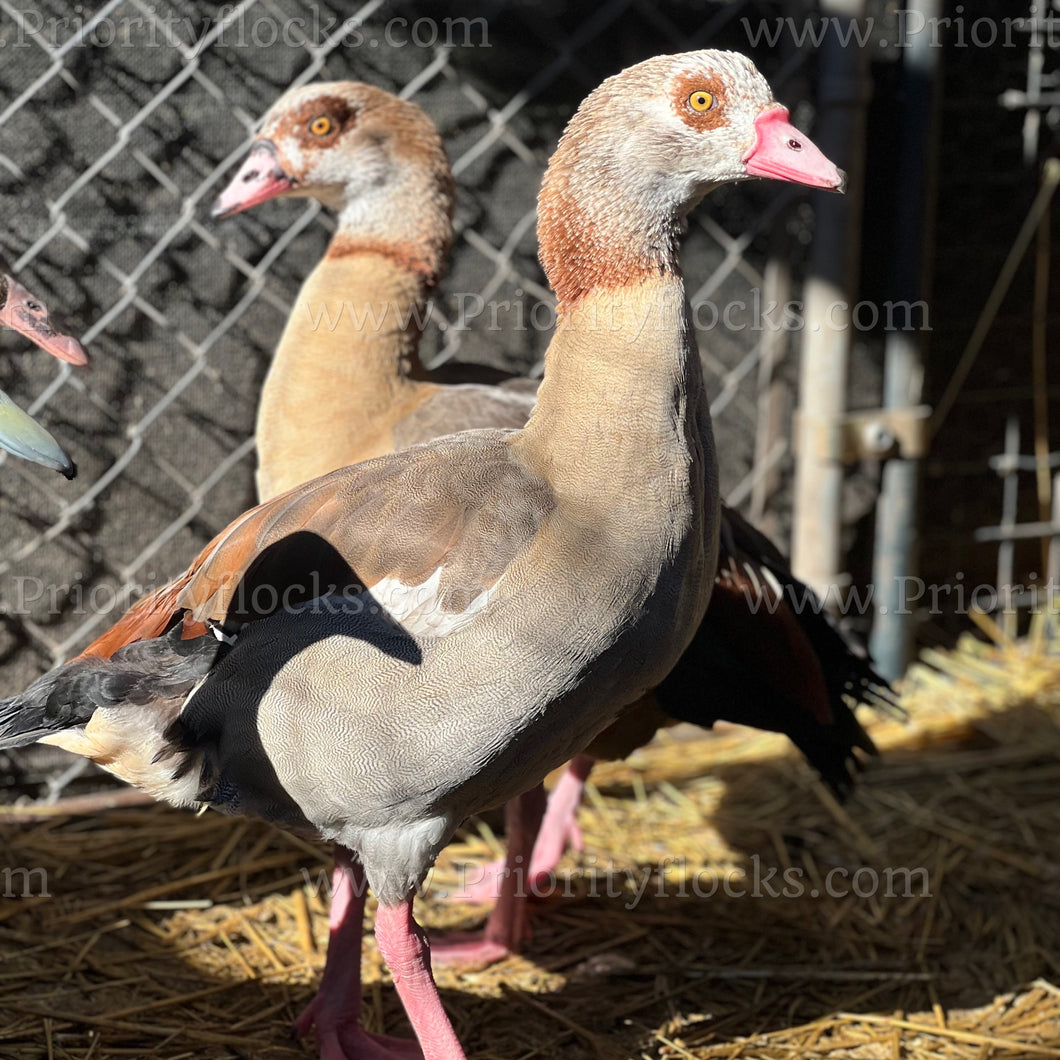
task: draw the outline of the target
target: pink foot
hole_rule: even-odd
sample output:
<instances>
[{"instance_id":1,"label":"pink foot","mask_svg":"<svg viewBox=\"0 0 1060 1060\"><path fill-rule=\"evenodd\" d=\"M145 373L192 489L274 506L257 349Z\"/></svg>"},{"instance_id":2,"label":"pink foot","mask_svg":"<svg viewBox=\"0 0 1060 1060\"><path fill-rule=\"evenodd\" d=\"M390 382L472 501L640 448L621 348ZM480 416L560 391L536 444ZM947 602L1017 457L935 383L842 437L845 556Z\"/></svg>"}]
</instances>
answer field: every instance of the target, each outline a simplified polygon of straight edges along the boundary
<instances>
[{"instance_id":1,"label":"pink foot","mask_svg":"<svg viewBox=\"0 0 1060 1060\"><path fill-rule=\"evenodd\" d=\"M453 932L435 933L430 936L430 954L432 964L438 966L458 966L473 969L485 968L510 956L511 950L505 942L489 938L487 930L471 932Z\"/></svg>"},{"instance_id":2,"label":"pink foot","mask_svg":"<svg viewBox=\"0 0 1060 1060\"><path fill-rule=\"evenodd\" d=\"M304 1037L315 1025L317 1034L317 1044L320 1060L423 1060L423 1054L416 1041L374 1034L365 1030L354 1020L335 1022L329 1019L325 1004L318 993L295 1022L294 1029L297 1036Z\"/></svg>"}]
</instances>

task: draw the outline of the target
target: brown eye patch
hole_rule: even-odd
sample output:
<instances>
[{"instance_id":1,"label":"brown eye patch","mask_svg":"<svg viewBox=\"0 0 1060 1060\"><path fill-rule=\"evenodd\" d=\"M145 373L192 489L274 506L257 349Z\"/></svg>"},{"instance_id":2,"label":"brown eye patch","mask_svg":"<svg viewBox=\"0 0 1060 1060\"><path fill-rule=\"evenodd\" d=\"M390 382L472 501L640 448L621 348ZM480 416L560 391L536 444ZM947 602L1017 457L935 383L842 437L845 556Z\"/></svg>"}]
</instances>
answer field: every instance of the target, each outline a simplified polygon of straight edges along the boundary
<instances>
[{"instance_id":1,"label":"brown eye patch","mask_svg":"<svg viewBox=\"0 0 1060 1060\"><path fill-rule=\"evenodd\" d=\"M354 111L346 100L336 96L319 96L303 104L291 117L295 127L301 134L305 144L325 146L333 140L355 117Z\"/></svg>"},{"instance_id":2,"label":"brown eye patch","mask_svg":"<svg viewBox=\"0 0 1060 1060\"><path fill-rule=\"evenodd\" d=\"M678 79L674 84L672 98L672 105L676 114L688 125L694 129L703 131L717 128L729 124L724 116L725 104L725 91L715 78L701 74L688 74Z\"/></svg>"}]
</instances>

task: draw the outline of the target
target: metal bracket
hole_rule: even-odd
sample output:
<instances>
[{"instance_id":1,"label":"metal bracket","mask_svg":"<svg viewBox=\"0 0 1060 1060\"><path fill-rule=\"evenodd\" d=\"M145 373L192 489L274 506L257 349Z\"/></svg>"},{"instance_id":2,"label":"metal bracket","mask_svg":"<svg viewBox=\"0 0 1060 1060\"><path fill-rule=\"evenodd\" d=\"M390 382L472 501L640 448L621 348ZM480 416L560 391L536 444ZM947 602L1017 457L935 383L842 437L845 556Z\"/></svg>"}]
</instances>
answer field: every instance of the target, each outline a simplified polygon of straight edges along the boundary
<instances>
[{"instance_id":1,"label":"metal bracket","mask_svg":"<svg viewBox=\"0 0 1060 1060\"><path fill-rule=\"evenodd\" d=\"M864 410L847 414L836 420L813 419L796 410L794 417L795 452L802 454L812 454L821 460L850 464L866 459L882 460L891 458L918 459L927 455L930 445L930 406L922 405L913 407Z\"/></svg>"}]
</instances>

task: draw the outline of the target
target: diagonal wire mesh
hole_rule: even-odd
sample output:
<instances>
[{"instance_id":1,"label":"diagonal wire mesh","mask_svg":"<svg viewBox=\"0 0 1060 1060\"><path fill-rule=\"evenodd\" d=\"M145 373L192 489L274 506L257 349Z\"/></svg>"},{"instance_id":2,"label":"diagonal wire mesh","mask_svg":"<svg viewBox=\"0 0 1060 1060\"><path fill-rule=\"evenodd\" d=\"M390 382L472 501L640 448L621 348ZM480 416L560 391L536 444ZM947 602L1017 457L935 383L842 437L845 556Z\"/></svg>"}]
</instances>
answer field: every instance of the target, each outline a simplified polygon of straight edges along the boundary
<instances>
[{"instance_id":1,"label":"diagonal wire mesh","mask_svg":"<svg viewBox=\"0 0 1060 1060\"><path fill-rule=\"evenodd\" d=\"M429 366L456 357L530 371L538 369L549 331L532 326L552 302L536 258L534 202L540 175L562 126L580 99L606 75L649 55L711 45L749 50L744 19L774 15L776 5L741 2L665 6L645 0L491 7L488 15L463 17L372 0L353 10L288 0L248 0L233 6L119 0L76 8L48 0L0 0L0 247L89 343L95 370L80 374L28 353L3 361L0 383L62 439L80 464L80 477L69 485L15 459L0 462L0 644L6 687L15 689L80 647L137 596L179 571L210 536L253 502L253 418L261 382L299 283L323 251L334 224L316 203L278 203L218 225L208 221L208 204L232 174L261 115L287 87L316 79L363 79L417 100L443 129L459 184L458 235L452 267L435 302L422 347ZM785 231L785 254L798 272L812 219L802 196L762 184L723 188L692 219L684 260L716 417L725 489L736 504L745 501L759 475L787 464L787 445L779 438L764 463L753 458L763 331L722 325L716 307L741 303L748 313L761 290L770 232ZM755 55L782 99L791 104L807 100L807 52L785 55ZM508 304L499 319L478 308ZM804 102L794 112L803 123L812 113Z\"/></svg>"}]
</instances>

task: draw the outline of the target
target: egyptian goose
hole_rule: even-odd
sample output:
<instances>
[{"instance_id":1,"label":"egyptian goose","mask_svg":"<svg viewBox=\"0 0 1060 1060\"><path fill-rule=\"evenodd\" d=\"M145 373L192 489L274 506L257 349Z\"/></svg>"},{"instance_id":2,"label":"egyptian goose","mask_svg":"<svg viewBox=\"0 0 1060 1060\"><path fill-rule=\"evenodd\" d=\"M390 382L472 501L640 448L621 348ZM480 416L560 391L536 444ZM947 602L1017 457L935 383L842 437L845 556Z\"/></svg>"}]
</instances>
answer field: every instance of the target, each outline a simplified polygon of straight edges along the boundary
<instances>
[{"instance_id":1,"label":"egyptian goose","mask_svg":"<svg viewBox=\"0 0 1060 1060\"><path fill-rule=\"evenodd\" d=\"M464 1057L433 983L426 941L411 915L414 891L462 818L531 790L671 671L704 615L717 563L716 473L708 409L676 259L682 218L717 184L780 166L837 187L842 177L806 140L770 134L788 128L764 80L746 57L706 51L650 59L606 81L580 106L549 165L539 202L541 256L562 307L535 410L524 430L470 430L329 474L253 509L222 532L178 580L142 601L79 657L0 705L0 748L43 740L102 762L114 773L177 805L209 805L333 839L349 850L380 900L375 932L426 1060ZM357 1003L315 1015L324 1057L392 1056L396 1047L357 1026Z\"/></svg>"},{"instance_id":2,"label":"egyptian goose","mask_svg":"<svg viewBox=\"0 0 1060 1060\"><path fill-rule=\"evenodd\" d=\"M275 354L261 394L256 430L259 497L262 501L326 472L453 432L480 426L522 428L535 402L537 381L513 379L487 366L451 364L428 374L417 355L426 299L444 272L452 239L453 181L447 155L436 127L418 106L362 82L312 84L288 92L271 109L243 165L213 206L214 217L228 217L275 197L315 197L338 213L337 229L325 255L303 285Z\"/></svg>"},{"instance_id":3,"label":"egyptian goose","mask_svg":"<svg viewBox=\"0 0 1060 1060\"><path fill-rule=\"evenodd\" d=\"M445 150L435 127L418 106L356 81L301 86L272 105L247 158L214 207L215 216L229 216L278 197L314 197L338 214L338 226L328 251L302 288L265 385L258 425L260 498L376 452L430 440L448 428L520 426L532 407L536 382L526 379L521 393L502 386L446 386L444 378L426 382L416 354L419 330L398 323L423 319L424 298L442 274L452 237L453 184ZM841 696L845 676L878 684L881 680L836 637L846 656L827 659L827 676L814 650L815 625L828 625L819 613L789 607L769 567L788 585L793 578L771 544L723 507L720 569L716 590L732 602L713 605L677 673L591 749L597 757L618 757L649 739L659 726L683 718L707 726L720 718L787 732L834 788L846 789L854 748L872 748ZM539 877L552 872L570 834L576 835L574 814L591 759L582 756L554 793L535 845L536 822L524 819L540 798L514 806L508 826L523 842L510 844L510 857ZM481 942L434 939L435 959L482 962L505 955L521 934L511 903L499 893L503 862L460 893L467 900L503 899ZM720 658L713 644L719 634L746 658L759 651L778 661L778 671L807 670L801 693L768 687L769 677L751 657L746 668L733 668L731 652ZM681 675L711 673L712 698L705 704L698 683L680 702ZM808 175L774 161L755 161L762 174L805 180ZM773 137L804 139L787 125L777 107ZM335 889L345 889L345 855L340 850ZM330 409L327 433L307 410ZM358 327L372 312L387 328ZM760 591L772 595L781 608L760 599ZM316 326L325 314L335 327ZM461 366L461 379L475 366Z\"/></svg>"},{"instance_id":4,"label":"egyptian goose","mask_svg":"<svg viewBox=\"0 0 1060 1060\"><path fill-rule=\"evenodd\" d=\"M0 326L14 330L60 360L79 366L89 363L84 350L76 340L59 332L52 324L47 307L6 272L0 272ZM8 395L0 391L0 447L13 454L61 473L69 480L76 476L76 464L49 432L15 404Z\"/></svg>"}]
</instances>

